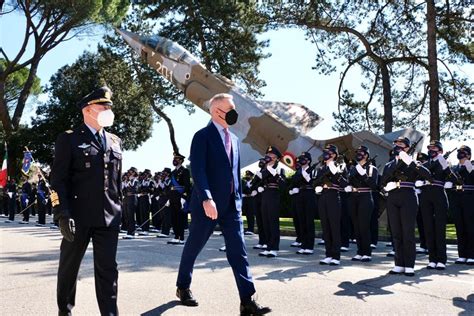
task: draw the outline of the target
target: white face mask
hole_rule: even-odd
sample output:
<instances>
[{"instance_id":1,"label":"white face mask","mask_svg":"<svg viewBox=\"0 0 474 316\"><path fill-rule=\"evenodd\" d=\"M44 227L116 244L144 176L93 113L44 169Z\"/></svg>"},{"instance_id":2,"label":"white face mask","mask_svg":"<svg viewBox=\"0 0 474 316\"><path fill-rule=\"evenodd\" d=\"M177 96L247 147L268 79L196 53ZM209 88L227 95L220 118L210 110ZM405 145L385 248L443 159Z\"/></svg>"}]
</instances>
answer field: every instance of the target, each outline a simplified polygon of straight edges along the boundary
<instances>
[{"instance_id":1,"label":"white face mask","mask_svg":"<svg viewBox=\"0 0 474 316\"><path fill-rule=\"evenodd\" d=\"M96 119L99 126L104 127L108 127L113 125L114 119L114 114L111 109L105 110L106 111L101 111L99 112L94 109L92 109L93 111L98 112L97 119Z\"/></svg>"}]
</instances>

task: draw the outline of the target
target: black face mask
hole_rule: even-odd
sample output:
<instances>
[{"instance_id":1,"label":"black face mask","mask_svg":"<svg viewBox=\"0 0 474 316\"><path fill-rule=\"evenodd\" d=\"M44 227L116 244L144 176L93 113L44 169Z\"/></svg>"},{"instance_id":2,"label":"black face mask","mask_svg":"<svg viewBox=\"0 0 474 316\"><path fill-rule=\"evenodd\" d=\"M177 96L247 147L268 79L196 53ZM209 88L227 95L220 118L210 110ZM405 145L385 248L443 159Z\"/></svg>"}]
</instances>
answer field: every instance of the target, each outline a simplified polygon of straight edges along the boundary
<instances>
[{"instance_id":1,"label":"black face mask","mask_svg":"<svg viewBox=\"0 0 474 316\"><path fill-rule=\"evenodd\" d=\"M431 158L436 158L434 157L438 156L438 152L433 150L429 150L428 153L428 154L430 157Z\"/></svg>"},{"instance_id":2,"label":"black face mask","mask_svg":"<svg viewBox=\"0 0 474 316\"><path fill-rule=\"evenodd\" d=\"M356 161L358 161L358 162L364 159L365 157L366 156L362 153L357 153L356 156Z\"/></svg>"},{"instance_id":3,"label":"black face mask","mask_svg":"<svg viewBox=\"0 0 474 316\"><path fill-rule=\"evenodd\" d=\"M394 156L398 156L401 151L403 151L403 148L399 146L395 145L393 148Z\"/></svg>"},{"instance_id":4,"label":"black face mask","mask_svg":"<svg viewBox=\"0 0 474 316\"><path fill-rule=\"evenodd\" d=\"M173 166L178 166L180 162L179 160L174 159L172 162Z\"/></svg>"},{"instance_id":5,"label":"black face mask","mask_svg":"<svg viewBox=\"0 0 474 316\"><path fill-rule=\"evenodd\" d=\"M462 159L467 158L467 154L464 152L458 152L457 155L457 159L461 160Z\"/></svg>"},{"instance_id":6,"label":"black face mask","mask_svg":"<svg viewBox=\"0 0 474 316\"><path fill-rule=\"evenodd\" d=\"M234 109L231 110L225 113L225 118L220 117L223 119L224 119L229 126L233 125L237 122L238 118L238 114L236 110Z\"/></svg>"},{"instance_id":7,"label":"black face mask","mask_svg":"<svg viewBox=\"0 0 474 316\"><path fill-rule=\"evenodd\" d=\"M264 160L263 158L259 160L259 165L258 163L259 168L263 168L265 165L266 164L265 159Z\"/></svg>"},{"instance_id":8,"label":"black face mask","mask_svg":"<svg viewBox=\"0 0 474 316\"><path fill-rule=\"evenodd\" d=\"M331 157L331 153L326 151L324 152L323 153L323 160L326 161L330 159Z\"/></svg>"}]
</instances>

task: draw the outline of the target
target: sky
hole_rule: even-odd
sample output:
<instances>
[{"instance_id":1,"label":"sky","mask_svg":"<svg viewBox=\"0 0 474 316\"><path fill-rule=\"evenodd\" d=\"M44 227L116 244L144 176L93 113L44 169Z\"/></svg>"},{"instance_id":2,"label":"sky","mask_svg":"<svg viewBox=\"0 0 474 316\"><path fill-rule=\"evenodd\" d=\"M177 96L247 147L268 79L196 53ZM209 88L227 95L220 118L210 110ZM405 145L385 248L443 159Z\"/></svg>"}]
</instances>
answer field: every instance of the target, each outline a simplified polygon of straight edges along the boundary
<instances>
[{"instance_id":1,"label":"sky","mask_svg":"<svg viewBox=\"0 0 474 316\"><path fill-rule=\"evenodd\" d=\"M260 91L265 95L264 100L294 102L303 104L318 114L325 120L308 134L315 139L325 139L340 136L331 129L334 124L331 113L337 110L337 91L339 82L340 70L329 76L320 75L311 67L315 65L314 57L315 45L306 40L303 30L285 29L264 33L260 39L270 39L270 46L264 51L272 56L263 60L259 68L260 72L260 78L266 81L267 86ZM169 139L168 127L164 121L153 125L152 137L135 151L126 151L123 156L123 170L135 165L140 171L146 168L157 171L171 165L173 151ZM52 75L61 67L67 64L72 64L85 50L94 51L102 36L97 33L72 39L59 45L51 51L46 54L39 65L38 74L43 85L47 83ZM175 127L176 140L182 154L188 156L192 137L195 132L206 125L210 118L208 114L196 107L196 112L190 115L183 107L166 107L164 110L171 118ZM0 45L10 57L17 52L23 39L24 19L18 14L9 14L0 18ZM360 87L360 73L355 70L348 73L344 87L359 93L360 97L367 97ZM28 122L34 113L34 106L30 105L25 111L22 122ZM459 145L454 141L445 142L445 148L450 149ZM474 69L472 65L466 69L472 80L474 76ZM474 134L472 130L468 131L472 136L469 145L474 148L473 138ZM40 102L46 101L47 96L43 95L38 98ZM180 43L185 49L187 43Z\"/></svg>"}]
</instances>

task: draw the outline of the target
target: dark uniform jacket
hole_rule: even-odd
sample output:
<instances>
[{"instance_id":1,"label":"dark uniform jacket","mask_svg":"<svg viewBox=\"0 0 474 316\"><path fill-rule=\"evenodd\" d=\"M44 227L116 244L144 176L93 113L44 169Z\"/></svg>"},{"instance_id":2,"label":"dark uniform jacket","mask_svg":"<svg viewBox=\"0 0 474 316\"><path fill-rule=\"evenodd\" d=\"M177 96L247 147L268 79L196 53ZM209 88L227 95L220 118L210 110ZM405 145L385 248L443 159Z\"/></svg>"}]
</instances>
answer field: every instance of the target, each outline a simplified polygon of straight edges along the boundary
<instances>
[{"instance_id":1,"label":"dark uniform jacket","mask_svg":"<svg viewBox=\"0 0 474 316\"><path fill-rule=\"evenodd\" d=\"M366 171L366 175L360 175L356 168L356 166L352 166L349 171L348 176L348 181L351 186L355 188L369 188L372 190L378 190L378 169L374 166L369 164L369 165L365 167Z\"/></svg>"},{"instance_id":2,"label":"dark uniform jacket","mask_svg":"<svg viewBox=\"0 0 474 316\"><path fill-rule=\"evenodd\" d=\"M423 164L423 168L424 167L429 170L434 180L443 182L450 181L454 183L456 180L456 178L452 172L450 167L449 166L445 169L443 170L441 165L439 161L430 159Z\"/></svg>"},{"instance_id":3,"label":"dark uniform jacket","mask_svg":"<svg viewBox=\"0 0 474 316\"><path fill-rule=\"evenodd\" d=\"M393 159L385 165L382 177L381 184L382 187L386 186L388 182L414 182L419 179L427 180L432 182L432 176L428 169L419 164L412 162L407 166L400 158L399 160Z\"/></svg>"},{"instance_id":4,"label":"dark uniform jacket","mask_svg":"<svg viewBox=\"0 0 474 316\"><path fill-rule=\"evenodd\" d=\"M190 174L189 170L185 168L181 165L179 169L174 169L171 173L171 178L174 178L181 187L182 187L183 193L180 193L182 197L183 198L188 201L190 196L191 188ZM179 191L173 184L173 180L171 180L171 191Z\"/></svg>"},{"instance_id":5,"label":"dark uniform jacket","mask_svg":"<svg viewBox=\"0 0 474 316\"><path fill-rule=\"evenodd\" d=\"M325 185L329 187L336 186L344 187L348 185L347 178L347 170L344 166L343 171L338 173L334 174L330 171L329 165L324 164L324 165L317 169L316 175L312 185L317 186L323 186Z\"/></svg>"},{"instance_id":6,"label":"dark uniform jacket","mask_svg":"<svg viewBox=\"0 0 474 316\"><path fill-rule=\"evenodd\" d=\"M72 131L64 132L58 136L55 148L55 156L51 174L51 186L52 190L51 199L53 204L55 217L68 216L72 217L78 226L91 227L116 226L120 225L121 207L121 179L122 157L121 140L111 133L105 132L106 146L105 152L87 126L84 124Z\"/></svg>"}]
</instances>

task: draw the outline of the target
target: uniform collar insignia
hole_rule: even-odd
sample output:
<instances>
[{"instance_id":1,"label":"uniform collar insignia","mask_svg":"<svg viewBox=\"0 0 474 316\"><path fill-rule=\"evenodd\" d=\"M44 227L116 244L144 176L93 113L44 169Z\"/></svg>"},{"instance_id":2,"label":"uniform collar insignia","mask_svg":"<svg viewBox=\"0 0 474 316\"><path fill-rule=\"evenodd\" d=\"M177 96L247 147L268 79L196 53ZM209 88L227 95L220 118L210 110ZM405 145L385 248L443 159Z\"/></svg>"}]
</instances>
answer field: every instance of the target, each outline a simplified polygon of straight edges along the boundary
<instances>
[{"instance_id":1,"label":"uniform collar insignia","mask_svg":"<svg viewBox=\"0 0 474 316\"><path fill-rule=\"evenodd\" d=\"M84 143L78 146L78 147L83 149L87 148L91 146L92 145Z\"/></svg>"}]
</instances>

